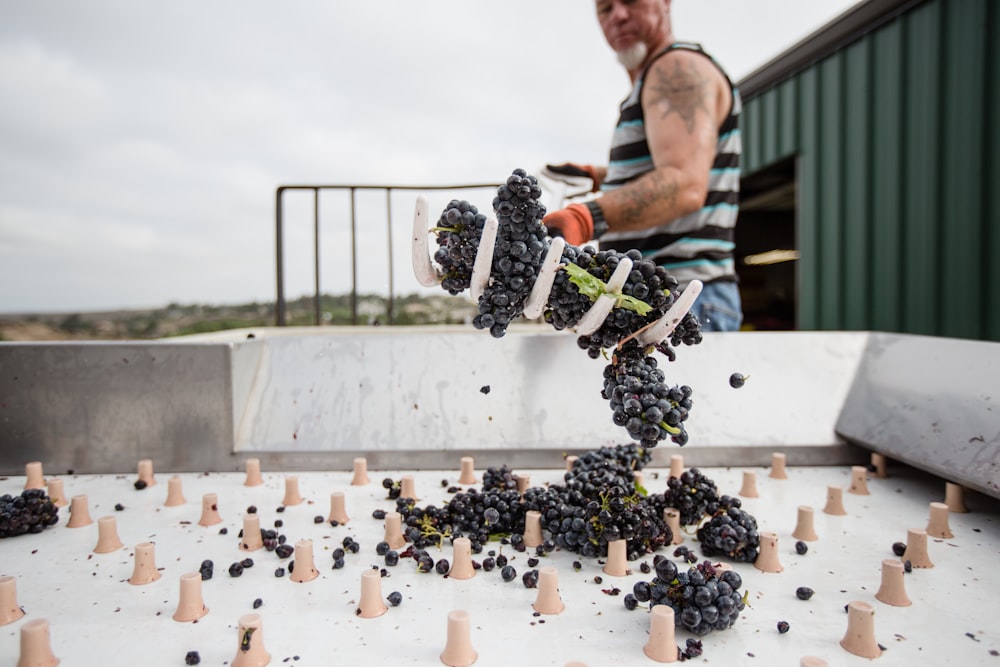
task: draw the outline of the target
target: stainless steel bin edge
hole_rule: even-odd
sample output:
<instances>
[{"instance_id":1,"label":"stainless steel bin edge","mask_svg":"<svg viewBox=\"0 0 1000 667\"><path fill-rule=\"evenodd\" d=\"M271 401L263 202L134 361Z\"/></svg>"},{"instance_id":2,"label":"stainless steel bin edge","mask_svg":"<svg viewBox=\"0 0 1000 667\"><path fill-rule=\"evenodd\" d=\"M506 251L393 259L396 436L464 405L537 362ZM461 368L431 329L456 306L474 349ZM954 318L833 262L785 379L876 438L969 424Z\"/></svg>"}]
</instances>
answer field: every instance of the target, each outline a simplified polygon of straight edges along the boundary
<instances>
[{"instance_id":1,"label":"stainless steel bin edge","mask_svg":"<svg viewBox=\"0 0 1000 667\"><path fill-rule=\"evenodd\" d=\"M498 340L467 327L259 329L152 342L0 344L0 473L21 473L25 462L39 459L54 468L92 473L133 472L137 459L152 458L159 469L182 471L236 470L250 455L286 469L348 466L353 455L413 468L435 467L469 453L517 465L557 465L560 454L627 442L626 432L612 424L607 404L600 396L605 359L591 360L577 347L574 335L524 325ZM692 385L695 405L687 424L692 440L684 450L665 442L656 451L657 458L687 452L707 465L765 465L774 451L797 448L804 464L842 463L858 454L833 430L869 337L865 332L747 332L706 335L702 345L679 348L676 363L657 355L670 383ZM728 386L729 374L738 371L751 377L739 391Z\"/></svg>"}]
</instances>

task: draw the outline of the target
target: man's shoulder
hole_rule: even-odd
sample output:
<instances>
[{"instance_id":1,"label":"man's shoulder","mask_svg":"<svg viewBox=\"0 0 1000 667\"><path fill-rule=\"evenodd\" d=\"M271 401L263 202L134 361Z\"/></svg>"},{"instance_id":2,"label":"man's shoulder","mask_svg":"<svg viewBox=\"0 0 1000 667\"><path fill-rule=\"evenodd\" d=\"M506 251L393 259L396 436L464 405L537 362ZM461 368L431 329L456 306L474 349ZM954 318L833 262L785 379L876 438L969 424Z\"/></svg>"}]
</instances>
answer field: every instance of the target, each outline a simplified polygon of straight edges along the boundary
<instances>
[{"instance_id":1,"label":"man's shoulder","mask_svg":"<svg viewBox=\"0 0 1000 667\"><path fill-rule=\"evenodd\" d=\"M706 53L700 49L685 48L673 45L660 53L658 57L651 62L646 73L646 80L641 97L644 108L650 104L656 104L665 99L683 99L692 104L695 99L712 100L718 112L713 114L720 125L732 107L734 94L732 85L728 77L718 64Z\"/></svg>"},{"instance_id":2,"label":"man's shoulder","mask_svg":"<svg viewBox=\"0 0 1000 667\"><path fill-rule=\"evenodd\" d=\"M660 52L650 63L649 69L668 67L674 67L681 65L699 70L721 69L711 56L697 43L685 42L675 42Z\"/></svg>"},{"instance_id":3,"label":"man's shoulder","mask_svg":"<svg viewBox=\"0 0 1000 667\"><path fill-rule=\"evenodd\" d=\"M691 82L698 81L708 84L707 89L730 89L728 78L715 61L703 51L677 46L663 50L649 65L646 72L646 78L652 81L658 80L662 81L669 80L680 84L687 80Z\"/></svg>"}]
</instances>

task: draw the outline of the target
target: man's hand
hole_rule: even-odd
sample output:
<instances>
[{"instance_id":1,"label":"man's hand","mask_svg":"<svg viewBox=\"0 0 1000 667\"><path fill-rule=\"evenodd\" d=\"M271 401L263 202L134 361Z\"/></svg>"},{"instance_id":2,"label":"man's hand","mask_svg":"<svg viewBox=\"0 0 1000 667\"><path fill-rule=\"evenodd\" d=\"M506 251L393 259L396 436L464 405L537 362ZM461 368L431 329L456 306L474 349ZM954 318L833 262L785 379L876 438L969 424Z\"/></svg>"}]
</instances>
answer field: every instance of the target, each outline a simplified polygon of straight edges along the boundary
<instances>
[{"instance_id":1,"label":"man's hand","mask_svg":"<svg viewBox=\"0 0 1000 667\"><path fill-rule=\"evenodd\" d=\"M563 236L568 244L576 246L582 245L593 238L594 232L594 222L590 210L584 204L572 204L565 208L551 212L542 219L551 236Z\"/></svg>"},{"instance_id":2,"label":"man's hand","mask_svg":"<svg viewBox=\"0 0 1000 667\"><path fill-rule=\"evenodd\" d=\"M546 164L544 170L543 174L550 178L572 184L575 182L571 179L577 179L586 178L591 180L591 192L598 192L606 170L591 165L585 164L571 163L567 162L562 164L556 165Z\"/></svg>"}]
</instances>

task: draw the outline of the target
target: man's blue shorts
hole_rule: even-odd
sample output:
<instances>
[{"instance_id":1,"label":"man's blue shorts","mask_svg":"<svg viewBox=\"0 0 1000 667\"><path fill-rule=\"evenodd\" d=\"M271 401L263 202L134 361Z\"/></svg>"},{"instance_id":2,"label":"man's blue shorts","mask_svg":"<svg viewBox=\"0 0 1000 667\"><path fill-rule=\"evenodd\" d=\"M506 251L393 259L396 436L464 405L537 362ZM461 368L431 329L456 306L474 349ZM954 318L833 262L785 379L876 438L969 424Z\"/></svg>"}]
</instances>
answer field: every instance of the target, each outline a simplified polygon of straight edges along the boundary
<instances>
[{"instance_id":1,"label":"man's blue shorts","mask_svg":"<svg viewBox=\"0 0 1000 667\"><path fill-rule=\"evenodd\" d=\"M738 331L743 320L741 300L737 283L728 281L716 281L704 285L701 293L691 310L699 319L702 331Z\"/></svg>"}]
</instances>

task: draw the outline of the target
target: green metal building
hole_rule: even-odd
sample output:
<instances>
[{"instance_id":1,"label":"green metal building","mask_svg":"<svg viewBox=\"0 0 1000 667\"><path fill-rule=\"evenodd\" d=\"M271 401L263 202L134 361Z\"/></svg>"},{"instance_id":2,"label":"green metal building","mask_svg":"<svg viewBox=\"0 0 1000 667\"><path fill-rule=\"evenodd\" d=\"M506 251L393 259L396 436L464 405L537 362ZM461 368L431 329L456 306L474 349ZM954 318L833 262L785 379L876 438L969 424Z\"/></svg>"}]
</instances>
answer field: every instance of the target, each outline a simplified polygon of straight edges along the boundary
<instances>
[{"instance_id":1,"label":"green metal building","mask_svg":"<svg viewBox=\"0 0 1000 667\"><path fill-rule=\"evenodd\" d=\"M736 238L747 323L758 329L876 330L1000 341L1000 136L996 122L1000 115L1000 3L995 0L867 0L738 82L745 105L743 124L744 150L741 215Z\"/></svg>"}]
</instances>

